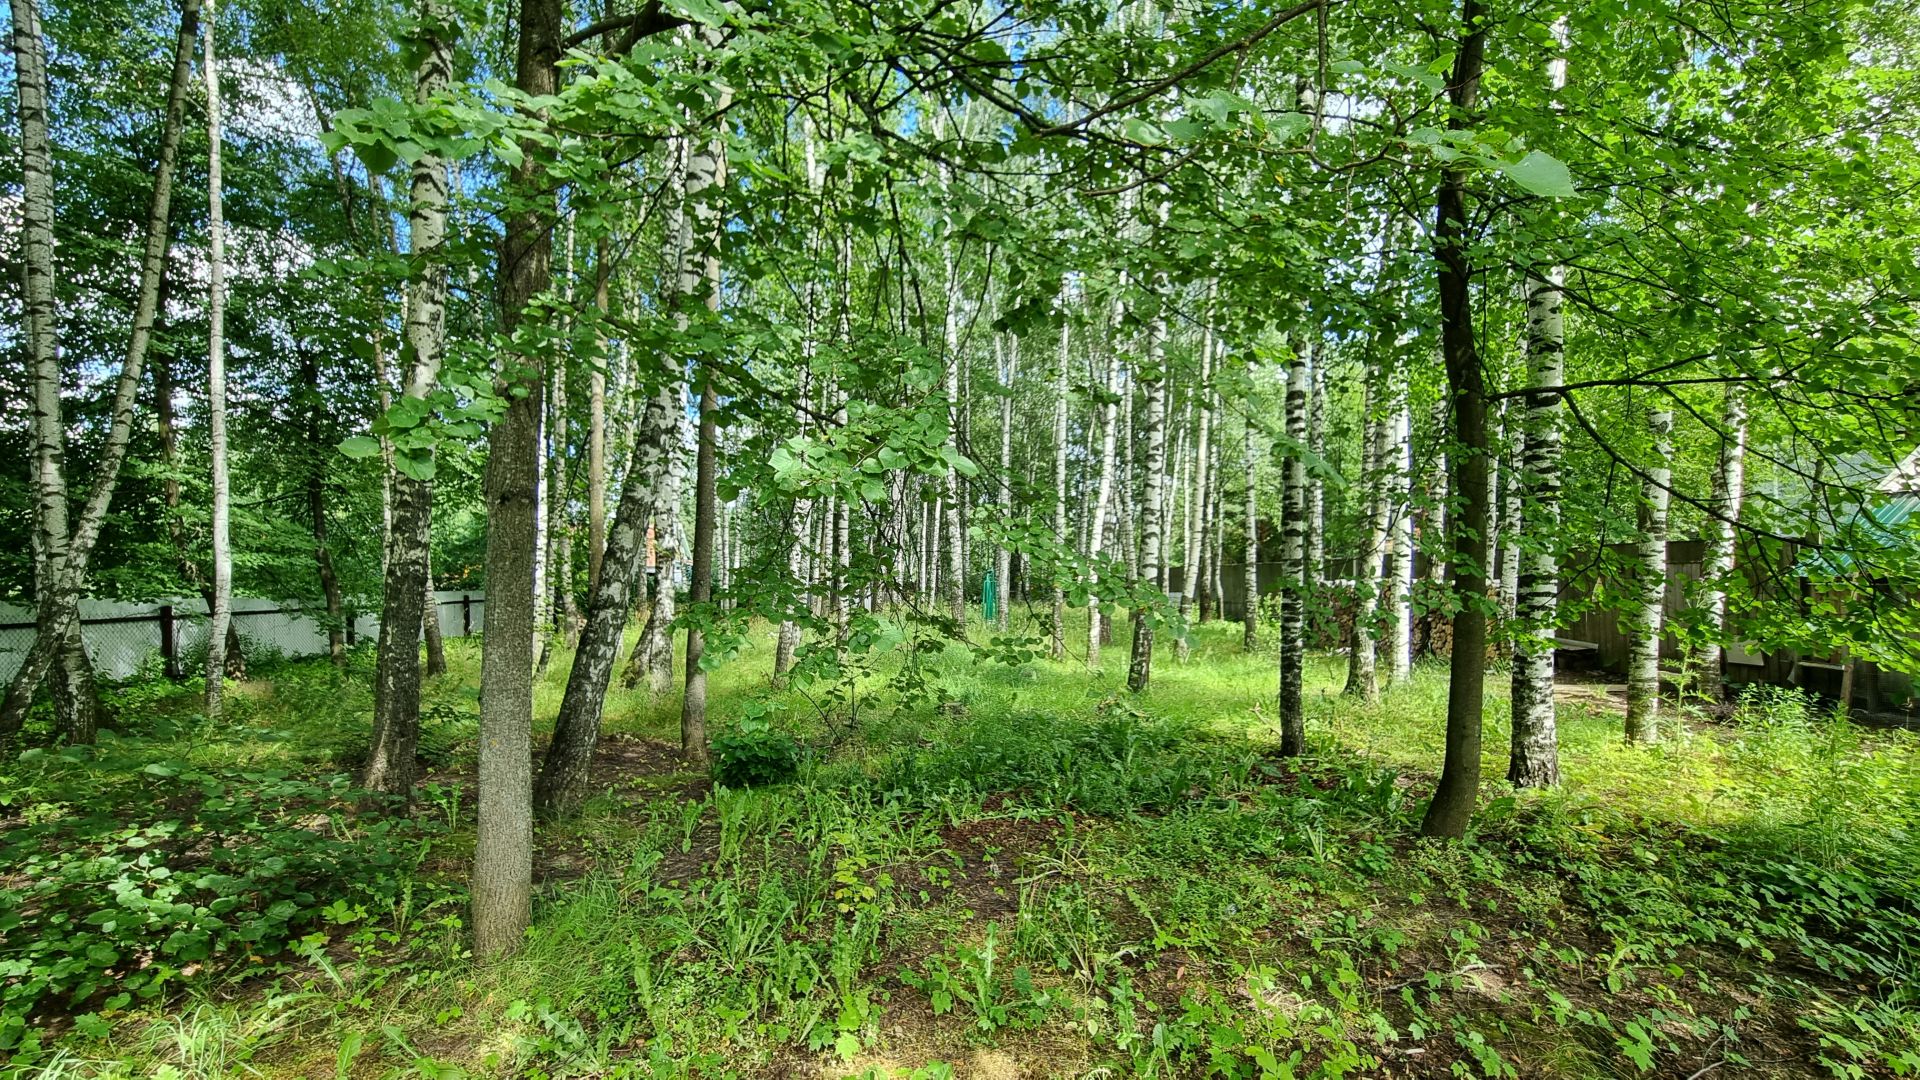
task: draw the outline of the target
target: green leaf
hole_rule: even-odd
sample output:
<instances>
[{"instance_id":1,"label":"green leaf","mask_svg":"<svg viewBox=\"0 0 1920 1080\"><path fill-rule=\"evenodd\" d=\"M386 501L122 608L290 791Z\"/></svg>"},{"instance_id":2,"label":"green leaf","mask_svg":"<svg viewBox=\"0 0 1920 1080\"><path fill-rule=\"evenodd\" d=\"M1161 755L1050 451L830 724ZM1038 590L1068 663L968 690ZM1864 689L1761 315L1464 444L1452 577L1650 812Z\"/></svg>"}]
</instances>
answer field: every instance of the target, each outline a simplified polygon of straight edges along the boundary
<instances>
[{"instance_id":1,"label":"green leaf","mask_svg":"<svg viewBox=\"0 0 1920 1080\"><path fill-rule=\"evenodd\" d=\"M1545 197L1570 197L1577 194L1568 168L1557 159L1541 151L1533 150L1518 160L1501 166L1501 171L1522 188L1533 194Z\"/></svg>"},{"instance_id":2,"label":"green leaf","mask_svg":"<svg viewBox=\"0 0 1920 1080\"><path fill-rule=\"evenodd\" d=\"M339 449L345 456L355 459L363 459L373 456L379 452L380 446L379 441L370 436L362 435L356 435L343 440L339 445Z\"/></svg>"},{"instance_id":3,"label":"green leaf","mask_svg":"<svg viewBox=\"0 0 1920 1080\"><path fill-rule=\"evenodd\" d=\"M402 474L422 483L429 482L434 478L436 471L435 459L430 450L411 450L395 456L395 466Z\"/></svg>"}]
</instances>

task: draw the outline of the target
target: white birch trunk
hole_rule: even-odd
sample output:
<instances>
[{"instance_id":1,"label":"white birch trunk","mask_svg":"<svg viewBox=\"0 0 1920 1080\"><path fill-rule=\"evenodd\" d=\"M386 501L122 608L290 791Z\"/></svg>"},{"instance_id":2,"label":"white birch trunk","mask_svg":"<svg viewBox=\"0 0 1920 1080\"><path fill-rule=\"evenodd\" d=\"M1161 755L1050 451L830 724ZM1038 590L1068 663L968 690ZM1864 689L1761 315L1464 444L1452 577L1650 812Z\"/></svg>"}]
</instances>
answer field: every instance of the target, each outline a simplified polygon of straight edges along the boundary
<instances>
[{"instance_id":1,"label":"white birch trunk","mask_svg":"<svg viewBox=\"0 0 1920 1080\"><path fill-rule=\"evenodd\" d=\"M1053 474L1054 478L1052 522L1055 542L1063 549L1069 544L1067 508L1069 401L1070 380L1071 326L1069 311L1070 280L1063 280L1060 299L1061 324L1056 375L1053 423L1054 453ZM1066 659L1065 588L1056 568L1053 592L1051 639L1051 655L1056 662Z\"/></svg>"},{"instance_id":2,"label":"white birch trunk","mask_svg":"<svg viewBox=\"0 0 1920 1080\"><path fill-rule=\"evenodd\" d=\"M1667 569L1666 558L1668 508L1670 496L1673 413L1658 409L1649 415L1653 461L1642 489L1639 514L1640 538L1637 547L1635 603L1626 620L1629 640L1626 735L1629 742L1646 745L1659 741L1660 640L1663 632Z\"/></svg>"},{"instance_id":3,"label":"white birch trunk","mask_svg":"<svg viewBox=\"0 0 1920 1080\"><path fill-rule=\"evenodd\" d=\"M1392 423L1391 454L1395 503L1392 532L1392 573L1391 594L1394 612L1391 648L1390 680L1393 685L1403 685L1411 679L1413 647L1412 621L1412 598L1415 559L1412 502L1413 461L1411 431L1411 415L1405 399L1407 389L1403 383L1397 390L1400 404Z\"/></svg>"},{"instance_id":4,"label":"white birch trunk","mask_svg":"<svg viewBox=\"0 0 1920 1080\"><path fill-rule=\"evenodd\" d=\"M1183 539L1184 564L1178 627L1177 658L1184 663L1189 658L1191 649L1189 615L1195 608L1195 594L1207 586L1202 576L1208 561L1207 555L1211 522L1212 396L1211 382L1214 347L1211 302L1215 287L1210 284L1208 317L1202 328L1199 381L1196 387L1198 422L1194 451L1195 477L1189 496L1189 513Z\"/></svg>"},{"instance_id":5,"label":"white birch trunk","mask_svg":"<svg viewBox=\"0 0 1920 1080\"><path fill-rule=\"evenodd\" d=\"M1543 276L1529 275L1526 285L1528 308L1528 385L1536 390L1527 397L1521 465L1514 480L1523 493L1516 515L1509 514L1510 543L1521 560L1517 575L1511 705L1511 746L1508 779L1517 787L1547 787L1559 783L1554 648L1559 580L1555 542L1559 528L1561 417L1564 405L1556 389L1564 380L1564 338L1561 286L1563 270L1553 266Z\"/></svg>"},{"instance_id":6,"label":"white birch trunk","mask_svg":"<svg viewBox=\"0 0 1920 1080\"><path fill-rule=\"evenodd\" d=\"M1146 364L1142 376L1145 414L1142 420L1146 442L1140 528L1142 549L1139 571L1135 580L1150 583L1157 592L1160 588L1164 538L1168 516L1165 496L1167 379L1165 349L1166 330L1164 318L1157 310L1147 330ZM1150 611L1143 607L1133 609L1133 634L1128 682L1129 689L1138 694L1150 683L1155 632ZM1165 292L1164 277L1157 283L1160 291Z\"/></svg>"},{"instance_id":7,"label":"white birch trunk","mask_svg":"<svg viewBox=\"0 0 1920 1080\"><path fill-rule=\"evenodd\" d=\"M208 380L209 438L211 465L211 505L212 607L209 626L205 702L208 718L217 720L222 712L226 666L226 634L231 617L232 561L230 546L230 502L227 451L224 334L225 283L225 238L221 168L222 117L217 59L214 41L217 8L209 1L203 31L203 73L208 101L209 287L207 308L209 325Z\"/></svg>"},{"instance_id":8,"label":"white birch trunk","mask_svg":"<svg viewBox=\"0 0 1920 1080\"><path fill-rule=\"evenodd\" d=\"M1708 541L1703 565L1703 577L1708 587L1706 602L1708 617L1707 636L1694 658L1699 693L1709 702L1720 703L1725 693L1722 668L1728 636L1728 582L1734 569L1737 535L1745 488L1744 465L1747 437L1747 411L1743 387L1730 381L1724 390L1721 450L1712 483L1711 514L1706 524Z\"/></svg>"},{"instance_id":9,"label":"white birch trunk","mask_svg":"<svg viewBox=\"0 0 1920 1080\"><path fill-rule=\"evenodd\" d=\"M996 336L996 351L1004 350L1006 354L999 362L1001 387L1000 414L1000 461L997 503L999 508L1000 524L1003 528L1011 523L1013 515L1013 491L1012 487L1013 449L1014 386L1018 365L1018 347L1007 348L1006 337ZM1011 552L1003 543L995 547L996 608L995 628L1004 634L1009 624Z\"/></svg>"},{"instance_id":10,"label":"white birch trunk","mask_svg":"<svg viewBox=\"0 0 1920 1080\"><path fill-rule=\"evenodd\" d=\"M1243 485L1243 515L1244 531L1242 600L1243 604L1243 650L1250 653L1257 649L1259 588L1258 577L1258 525L1257 492L1259 452L1257 426L1249 414L1245 423L1243 455L1244 478ZM1257 376L1257 364L1249 357L1247 368L1250 389Z\"/></svg>"},{"instance_id":11,"label":"white birch trunk","mask_svg":"<svg viewBox=\"0 0 1920 1080\"><path fill-rule=\"evenodd\" d=\"M1308 398L1311 392L1311 359L1302 341L1293 341L1293 358L1289 366L1285 411L1287 436L1296 446L1286 457L1283 508L1284 555L1281 586L1278 594L1281 602L1278 711L1281 755L1296 756L1304 752L1303 681L1304 677L1307 517L1308 504L1306 466L1298 448L1306 443L1308 432Z\"/></svg>"},{"instance_id":12,"label":"white birch trunk","mask_svg":"<svg viewBox=\"0 0 1920 1080\"><path fill-rule=\"evenodd\" d=\"M1363 514L1364 536L1362 547L1356 557L1354 575L1356 600L1347 682L1342 694L1358 698L1370 705L1378 702L1379 694L1377 667L1378 636L1377 631L1381 594L1382 562L1388 546L1391 508L1388 490L1391 472L1388 462L1390 421L1386 415L1380 363L1372 359L1368 364L1363 410L1361 482L1366 491Z\"/></svg>"}]
</instances>

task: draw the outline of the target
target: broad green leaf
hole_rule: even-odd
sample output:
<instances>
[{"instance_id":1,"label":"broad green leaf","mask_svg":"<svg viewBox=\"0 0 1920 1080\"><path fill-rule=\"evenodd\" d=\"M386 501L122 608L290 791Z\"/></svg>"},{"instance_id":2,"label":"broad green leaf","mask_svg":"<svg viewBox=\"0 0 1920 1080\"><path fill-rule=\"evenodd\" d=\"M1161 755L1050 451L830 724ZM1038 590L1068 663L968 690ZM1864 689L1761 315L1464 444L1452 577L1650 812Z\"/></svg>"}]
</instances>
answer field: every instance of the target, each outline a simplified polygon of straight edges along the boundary
<instances>
[{"instance_id":1,"label":"broad green leaf","mask_svg":"<svg viewBox=\"0 0 1920 1080\"><path fill-rule=\"evenodd\" d=\"M1546 197L1570 197L1577 194L1570 172L1562 162L1541 151L1533 150L1517 161L1501 165L1501 171L1522 188L1533 194Z\"/></svg>"},{"instance_id":2,"label":"broad green leaf","mask_svg":"<svg viewBox=\"0 0 1920 1080\"><path fill-rule=\"evenodd\" d=\"M362 435L356 435L343 440L339 445L339 450L347 457L357 459L364 459L379 453L380 447L379 441L370 436Z\"/></svg>"}]
</instances>

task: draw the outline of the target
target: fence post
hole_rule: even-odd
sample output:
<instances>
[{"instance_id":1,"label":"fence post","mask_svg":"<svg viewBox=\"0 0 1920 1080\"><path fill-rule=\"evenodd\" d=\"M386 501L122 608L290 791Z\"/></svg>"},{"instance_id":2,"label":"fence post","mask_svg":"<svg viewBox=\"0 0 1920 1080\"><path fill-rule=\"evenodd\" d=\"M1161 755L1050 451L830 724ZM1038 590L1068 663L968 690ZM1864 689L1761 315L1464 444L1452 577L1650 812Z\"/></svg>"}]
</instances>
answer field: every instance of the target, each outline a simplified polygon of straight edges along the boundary
<instances>
[{"instance_id":1,"label":"fence post","mask_svg":"<svg viewBox=\"0 0 1920 1080\"><path fill-rule=\"evenodd\" d=\"M463 591L460 602L462 611L462 636L471 636L472 630L472 621L471 598L470 594Z\"/></svg>"},{"instance_id":2,"label":"fence post","mask_svg":"<svg viewBox=\"0 0 1920 1080\"><path fill-rule=\"evenodd\" d=\"M178 679L183 675L179 660L175 621L175 609L170 603L159 606L160 649L163 661L163 672L168 679Z\"/></svg>"}]
</instances>

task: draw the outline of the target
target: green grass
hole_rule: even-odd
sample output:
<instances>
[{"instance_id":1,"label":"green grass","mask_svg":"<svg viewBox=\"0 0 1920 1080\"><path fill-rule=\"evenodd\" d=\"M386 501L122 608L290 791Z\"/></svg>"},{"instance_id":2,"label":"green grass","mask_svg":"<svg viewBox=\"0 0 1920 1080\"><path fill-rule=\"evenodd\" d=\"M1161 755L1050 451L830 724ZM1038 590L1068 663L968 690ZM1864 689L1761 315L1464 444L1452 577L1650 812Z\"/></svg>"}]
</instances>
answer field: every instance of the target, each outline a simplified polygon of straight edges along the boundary
<instances>
[{"instance_id":1,"label":"green grass","mask_svg":"<svg viewBox=\"0 0 1920 1080\"><path fill-rule=\"evenodd\" d=\"M578 819L540 830L535 927L516 956L480 969L466 955L461 880L470 846L477 651L451 642L453 671L428 686L425 793L408 823L340 801L328 783L365 746L367 658L343 677L323 664L284 664L245 689L219 732L194 718L192 687L138 686L114 703L125 736L98 753L35 755L7 766L11 834L35 821L127 873L120 833L145 816L284 836L296 830L387 860L377 873L323 846L278 950L229 945L122 1002L107 987L34 1007L24 1069L71 1076L1468 1076L1913 1075L1920 1072L1919 770L1913 737L1836 724L1782 694L1751 702L1730 726L1695 724L1652 751L1624 746L1617 715L1575 703L1560 709L1565 788L1517 795L1495 781L1469 841L1436 845L1413 836L1439 758L1446 672L1426 665L1374 709L1338 696L1345 663L1320 656L1308 663L1308 756L1276 757L1273 656L1242 654L1236 625L1200 628L1187 664L1164 652L1147 693L1124 692L1125 627L1094 674L1078 662L998 664L956 645L923 654L931 692L903 705L888 660L847 695L770 688L765 627L711 677L717 730L768 717L805 747L796 780L763 788L721 788L678 762L679 696L613 690L598 794ZM306 786L228 826L244 775ZM1504 680L1489 679L1486 776L1505 774ZM552 722L569 658L561 654L536 685L536 727ZM109 910L112 881L87 861L74 895ZM7 929L0 964L46 926L30 907ZM184 800L154 764L224 792ZM185 874L205 849L158 844ZM10 886L47 867L1 866Z\"/></svg>"}]
</instances>

